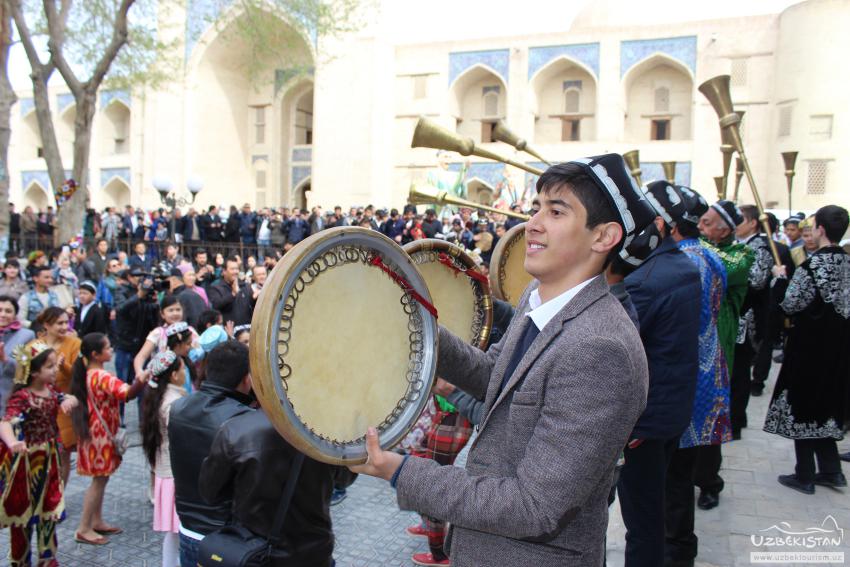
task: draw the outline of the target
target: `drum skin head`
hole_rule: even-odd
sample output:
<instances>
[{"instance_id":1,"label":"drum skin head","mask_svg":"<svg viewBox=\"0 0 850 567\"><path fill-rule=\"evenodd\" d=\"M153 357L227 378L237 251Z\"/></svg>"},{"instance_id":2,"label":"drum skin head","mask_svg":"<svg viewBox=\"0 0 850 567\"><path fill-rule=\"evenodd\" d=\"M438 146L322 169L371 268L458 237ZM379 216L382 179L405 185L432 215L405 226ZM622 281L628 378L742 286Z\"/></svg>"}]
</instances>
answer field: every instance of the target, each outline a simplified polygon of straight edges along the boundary
<instances>
[{"instance_id":1,"label":"drum skin head","mask_svg":"<svg viewBox=\"0 0 850 567\"><path fill-rule=\"evenodd\" d=\"M412 259L427 285L439 314L439 324L469 343L482 349L486 347L492 326L492 302L488 280L482 276L473 278L461 271L472 271L476 274L481 274L474 260L463 248L440 239L422 239L413 241L405 245L404 249Z\"/></svg>"},{"instance_id":2,"label":"drum skin head","mask_svg":"<svg viewBox=\"0 0 850 567\"><path fill-rule=\"evenodd\" d=\"M525 229L526 223L522 223L511 228L498 242L493 252L491 259L489 278L494 297L510 303L516 307L523 293L534 278L524 270L525 249L526 251Z\"/></svg>"},{"instance_id":3,"label":"drum skin head","mask_svg":"<svg viewBox=\"0 0 850 567\"><path fill-rule=\"evenodd\" d=\"M278 432L291 444L311 458L331 464L350 465L366 462L365 434L368 427L377 427L382 448L393 447L407 434L427 402L436 370L437 320L382 268L372 263L374 258L410 284L428 303L431 299L427 287L408 256L398 245L378 232L356 227L336 227L311 236L292 248L274 268L257 302L252 322L250 349L252 376L255 394Z\"/></svg>"}]
</instances>

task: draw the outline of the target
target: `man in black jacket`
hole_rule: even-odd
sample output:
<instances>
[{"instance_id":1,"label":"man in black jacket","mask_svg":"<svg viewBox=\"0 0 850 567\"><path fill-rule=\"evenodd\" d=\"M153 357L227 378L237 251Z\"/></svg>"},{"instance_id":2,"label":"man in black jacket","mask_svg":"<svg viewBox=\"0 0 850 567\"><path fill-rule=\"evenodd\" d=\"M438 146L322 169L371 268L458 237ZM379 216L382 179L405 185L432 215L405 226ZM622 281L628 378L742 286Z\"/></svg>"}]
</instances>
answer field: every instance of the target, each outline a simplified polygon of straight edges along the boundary
<instances>
[{"instance_id":1,"label":"man in black jacket","mask_svg":"<svg viewBox=\"0 0 850 567\"><path fill-rule=\"evenodd\" d=\"M250 366L247 346L232 340L214 348L207 356L207 377L197 392L176 401L171 407L168 428L170 454L175 486L176 507L180 522L180 565L196 565L198 545L204 536L228 523L231 517L232 502L228 499L222 499L214 504L207 504L201 496L198 481L203 461L208 456L217 432L223 423L233 417L255 411L248 405L252 402Z\"/></svg>"},{"instance_id":2,"label":"man in black jacket","mask_svg":"<svg viewBox=\"0 0 850 567\"><path fill-rule=\"evenodd\" d=\"M253 311L253 295L250 286L239 281L239 261L233 257L229 257L225 260L225 264L221 279L208 288L208 295L212 308L221 312L225 323L231 321L236 325L250 324Z\"/></svg>"},{"instance_id":3,"label":"man in black jacket","mask_svg":"<svg viewBox=\"0 0 850 567\"><path fill-rule=\"evenodd\" d=\"M96 299L97 287L93 282L88 280L82 282L79 286L79 307L75 308L74 328L80 338L90 333L96 332L98 333L107 334L109 329L109 315L107 310Z\"/></svg>"},{"instance_id":4,"label":"man in black jacket","mask_svg":"<svg viewBox=\"0 0 850 567\"><path fill-rule=\"evenodd\" d=\"M330 567L333 563L332 557L334 542L330 512L330 499L334 486L341 488L349 486L357 476L346 468L325 464L305 457L297 482L293 497L279 533L269 533L297 451L277 433L264 412L255 411L232 418L222 426L200 471L199 483L201 495L210 503L231 502L235 522L258 535L271 538L274 544L269 565L284 567Z\"/></svg>"}]
</instances>

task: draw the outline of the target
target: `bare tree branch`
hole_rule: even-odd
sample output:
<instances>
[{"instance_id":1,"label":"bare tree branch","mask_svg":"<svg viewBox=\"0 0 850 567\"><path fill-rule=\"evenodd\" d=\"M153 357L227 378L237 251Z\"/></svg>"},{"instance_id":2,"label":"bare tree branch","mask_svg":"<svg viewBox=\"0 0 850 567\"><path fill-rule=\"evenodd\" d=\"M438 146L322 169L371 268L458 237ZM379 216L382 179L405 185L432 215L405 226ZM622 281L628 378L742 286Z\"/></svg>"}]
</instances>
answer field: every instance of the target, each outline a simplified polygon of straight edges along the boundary
<instances>
[{"instance_id":1,"label":"bare tree branch","mask_svg":"<svg viewBox=\"0 0 850 567\"><path fill-rule=\"evenodd\" d=\"M98 89L110 67L113 61L117 56L122 47L126 44L128 36L128 11L136 0L122 0L121 4L117 10L113 30L112 39L100 59L97 63L91 76L83 85L85 89L93 92Z\"/></svg>"},{"instance_id":2,"label":"bare tree branch","mask_svg":"<svg viewBox=\"0 0 850 567\"><path fill-rule=\"evenodd\" d=\"M20 0L6 0L7 4L10 9L12 17L18 30L18 34L30 64L34 71L40 70L44 66L39 57L32 39L32 36L21 9L21 4Z\"/></svg>"},{"instance_id":3,"label":"bare tree branch","mask_svg":"<svg viewBox=\"0 0 850 567\"><path fill-rule=\"evenodd\" d=\"M82 94L83 86L73 71L66 59L61 46L64 42L68 12L71 4L70 0L63 0L60 12L57 14L55 5L52 0L44 0L43 4L47 20L49 37L48 42L48 48L51 56L51 60L63 78L77 100Z\"/></svg>"}]
</instances>

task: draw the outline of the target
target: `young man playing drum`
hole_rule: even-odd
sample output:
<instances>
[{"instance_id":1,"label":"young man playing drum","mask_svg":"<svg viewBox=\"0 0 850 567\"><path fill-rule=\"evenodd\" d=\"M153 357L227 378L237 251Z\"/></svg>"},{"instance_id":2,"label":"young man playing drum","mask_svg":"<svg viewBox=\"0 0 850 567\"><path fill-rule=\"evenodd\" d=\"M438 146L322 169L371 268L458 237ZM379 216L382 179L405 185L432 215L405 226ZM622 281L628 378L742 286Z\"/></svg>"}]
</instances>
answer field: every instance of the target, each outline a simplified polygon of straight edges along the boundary
<instances>
[{"instance_id":1,"label":"young man playing drum","mask_svg":"<svg viewBox=\"0 0 850 567\"><path fill-rule=\"evenodd\" d=\"M527 225L525 269L536 279L524 293L505 337L484 353L440 327L438 375L484 402L484 418L464 469L381 450L374 428L367 433L368 461L352 470L384 478L397 489L399 507L444 519L452 524L447 544L453 566L509 565L514 566L602 566L607 518L607 500L616 461L645 405L648 383L647 362L638 332L617 300L609 293L603 272L609 261L656 216L629 175L620 155L611 154L551 166L538 180L535 213Z\"/></svg>"}]
</instances>

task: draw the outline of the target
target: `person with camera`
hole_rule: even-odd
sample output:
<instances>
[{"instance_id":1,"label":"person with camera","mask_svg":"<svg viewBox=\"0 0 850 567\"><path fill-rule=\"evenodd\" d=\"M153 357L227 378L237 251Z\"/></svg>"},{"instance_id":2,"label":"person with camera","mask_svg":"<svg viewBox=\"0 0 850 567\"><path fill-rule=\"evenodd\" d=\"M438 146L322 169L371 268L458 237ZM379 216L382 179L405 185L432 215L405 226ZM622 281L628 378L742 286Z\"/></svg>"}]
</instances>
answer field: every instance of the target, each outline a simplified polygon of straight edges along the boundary
<instances>
[{"instance_id":1,"label":"person with camera","mask_svg":"<svg viewBox=\"0 0 850 567\"><path fill-rule=\"evenodd\" d=\"M236 258L231 256L225 260L221 278L209 287L208 294L212 307L222 313L225 323L232 321L234 325L250 324L252 318L254 301L253 293L250 285L245 284L239 280L239 262Z\"/></svg>"},{"instance_id":2,"label":"person with camera","mask_svg":"<svg viewBox=\"0 0 850 567\"><path fill-rule=\"evenodd\" d=\"M136 354L143 346L145 338L159 323L159 310L152 278L148 277L141 267L136 266L124 272L121 277L127 281L116 289L114 300L115 320L115 333L113 339L115 354L114 361L118 377L128 384L133 384L135 377L133 362Z\"/></svg>"}]
</instances>

